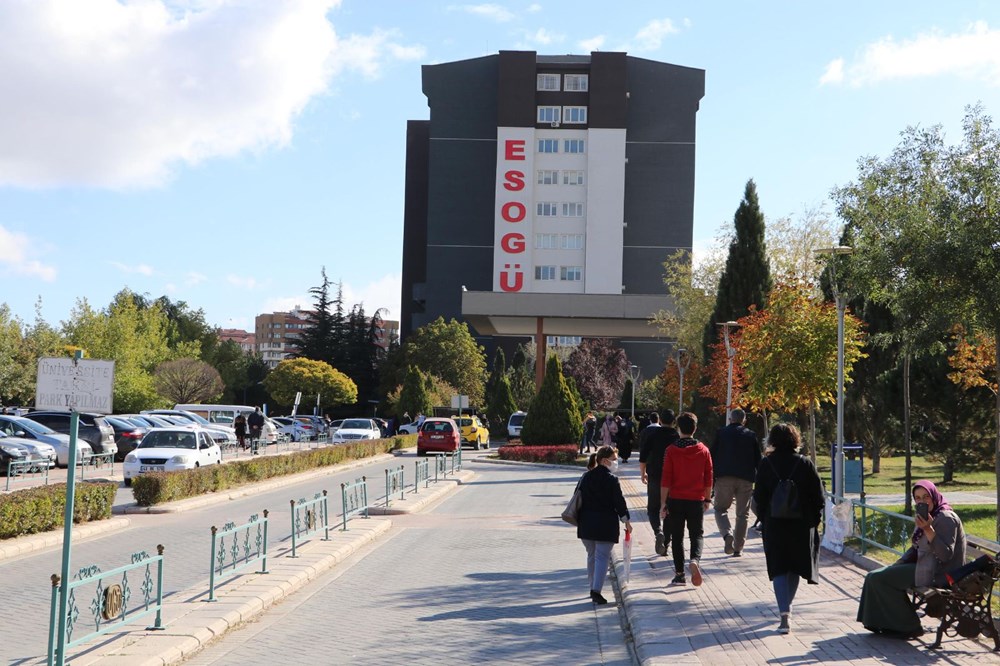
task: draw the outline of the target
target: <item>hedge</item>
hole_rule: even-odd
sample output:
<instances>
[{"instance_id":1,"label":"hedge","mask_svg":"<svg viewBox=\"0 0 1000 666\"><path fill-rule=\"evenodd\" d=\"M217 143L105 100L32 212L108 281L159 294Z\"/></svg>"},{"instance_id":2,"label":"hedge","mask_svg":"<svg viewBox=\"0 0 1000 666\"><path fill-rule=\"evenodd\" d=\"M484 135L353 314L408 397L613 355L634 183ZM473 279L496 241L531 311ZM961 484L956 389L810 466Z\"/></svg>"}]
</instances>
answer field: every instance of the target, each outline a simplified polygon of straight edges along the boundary
<instances>
[{"instance_id":1,"label":"hedge","mask_svg":"<svg viewBox=\"0 0 1000 666\"><path fill-rule=\"evenodd\" d=\"M512 460L530 462L539 462L561 464L573 464L578 456L578 445L552 445L534 446L528 445L502 446L497 450L498 458L505 460Z\"/></svg>"},{"instance_id":2,"label":"hedge","mask_svg":"<svg viewBox=\"0 0 1000 666\"><path fill-rule=\"evenodd\" d=\"M66 495L66 483L24 489L0 495L0 540L54 530L63 527ZM83 481L76 484L73 520L75 524L110 518L118 484L114 482L100 481Z\"/></svg>"},{"instance_id":3,"label":"hedge","mask_svg":"<svg viewBox=\"0 0 1000 666\"><path fill-rule=\"evenodd\" d=\"M270 478L298 473L384 453L413 444L406 440L415 439L415 435L405 435L392 438L359 441L281 455L255 457L222 464L181 471L147 473L133 478L132 487L134 498L139 506L149 506L214 492Z\"/></svg>"}]
</instances>

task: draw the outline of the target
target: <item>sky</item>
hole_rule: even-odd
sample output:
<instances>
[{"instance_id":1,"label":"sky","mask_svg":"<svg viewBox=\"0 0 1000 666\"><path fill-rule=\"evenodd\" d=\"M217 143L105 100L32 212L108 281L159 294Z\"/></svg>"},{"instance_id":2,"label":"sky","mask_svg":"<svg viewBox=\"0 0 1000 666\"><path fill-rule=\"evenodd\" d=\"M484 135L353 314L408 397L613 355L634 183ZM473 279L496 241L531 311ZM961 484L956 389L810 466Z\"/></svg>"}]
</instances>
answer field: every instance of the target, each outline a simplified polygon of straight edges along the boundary
<instances>
[{"instance_id":1,"label":"sky","mask_svg":"<svg viewBox=\"0 0 1000 666\"><path fill-rule=\"evenodd\" d=\"M200 308L211 326L252 330L255 314L312 305L309 289L321 284L321 270L343 287L345 302L399 317L406 120L430 117L421 88L421 66L494 54L501 50L533 50L545 55L610 51L705 70L705 92L697 118L694 238L696 258L732 220L748 179L753 178L767 219L802 216L809 210L832 210L829 191L856 178L859 158L890 153L906 126L943 126L951 143L958 143L965 106L981 102L989 115L1000 116L1000 3L963 1L722 2L566 0L476 3L417 0L1 0L0 19L0 301L25 322L34 321L36 304L51 325L68 320L78 299L103 309L122 288Z\"/></svg>"}]
</instances>

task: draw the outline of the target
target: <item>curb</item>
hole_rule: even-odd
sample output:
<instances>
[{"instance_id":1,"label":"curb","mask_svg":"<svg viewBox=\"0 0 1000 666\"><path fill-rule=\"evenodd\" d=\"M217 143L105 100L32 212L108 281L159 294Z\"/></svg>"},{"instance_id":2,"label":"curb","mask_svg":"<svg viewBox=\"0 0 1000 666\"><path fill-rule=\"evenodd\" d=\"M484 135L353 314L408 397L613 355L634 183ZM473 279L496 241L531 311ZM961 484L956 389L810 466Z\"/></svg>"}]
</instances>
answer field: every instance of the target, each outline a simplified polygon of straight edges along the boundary
<instances>
[{"instance_id":1,"label":"curb","mask_svg":"<svg viewBox=\"0 0 1000 666\"><path fill-rule=\"evenodd\" d=\"M159 514L180 513L218 504L260 493L266 492L305 481L353 469L374 463L392 460L397 456L387 453L371 457L331 466L317 470L279 477L255 484L248 484L214 493L165 503L148 507L141 507L134 503L114 507L113 513L121 515L136 514Z\"/></svg>"},{"instance_id":2,"label":"curb","mask_svg":"<svg viewBox=\"0 0 1000 666\"><path fill-rule=\"evenodd\" d=\"M0 561L44 550L63 543L63 529L61 527L53 531L5 540L9 543L0 542ZM78 540L127 529L131 522L128 518L111 518L72 527L72 538L74 543Z\"/></svg>"}]
</instances>

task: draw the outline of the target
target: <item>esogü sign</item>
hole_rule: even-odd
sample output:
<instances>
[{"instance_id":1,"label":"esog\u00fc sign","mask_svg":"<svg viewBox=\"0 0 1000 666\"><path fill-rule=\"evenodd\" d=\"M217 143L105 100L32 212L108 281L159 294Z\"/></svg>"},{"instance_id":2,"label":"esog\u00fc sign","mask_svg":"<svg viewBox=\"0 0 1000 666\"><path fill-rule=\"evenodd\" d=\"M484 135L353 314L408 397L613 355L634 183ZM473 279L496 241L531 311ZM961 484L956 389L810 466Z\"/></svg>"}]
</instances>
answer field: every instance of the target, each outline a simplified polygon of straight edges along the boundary
<instances>
[{"instance_id":1,"label":"esog\u00fc sign","mask_svg":"<svg viewBox=\"0 0 1000 666\"><path fill-rule=\"evenodd\" d=\"M533 196L530 176L533 172L534 153L533 148L534 132L533 128L510 128L498 127L497 170L495 205L494 276L494 291L519 292L525 288L525 274L531 264L527 239L531 238L532 220L529 210Z\"/></svg>"}]
</instances>

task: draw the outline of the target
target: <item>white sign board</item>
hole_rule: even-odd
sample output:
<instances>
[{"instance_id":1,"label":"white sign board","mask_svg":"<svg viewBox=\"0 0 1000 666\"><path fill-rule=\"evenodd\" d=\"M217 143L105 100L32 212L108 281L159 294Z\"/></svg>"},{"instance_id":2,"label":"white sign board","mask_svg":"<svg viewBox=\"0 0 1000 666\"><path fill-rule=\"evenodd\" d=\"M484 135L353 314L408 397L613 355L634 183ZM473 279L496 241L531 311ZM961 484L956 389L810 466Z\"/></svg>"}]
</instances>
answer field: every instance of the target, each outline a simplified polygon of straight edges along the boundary
<instances>
[{"instance_id":1,"label":"white sign board","mask_svg":"<svg viewBox=\"0 0 1000 666\"><path fill-rule=\"evenodd\" d=\"M79 411L111 414L115 361L62 358L41 358L38 362L37 383L35 403L35 409L68 410L72 408Z\"/></svg>"},{"instance_id":2,"label":"white sign board","mask_svg":"<svg viewBox=\"0 0 1000 666\"><path fill-rule=\"evenodd\" d=\"M451 398L451 407L454 409L469 409L469 399L468 395L452 395Z\"/></svg>"}]
</instances>

